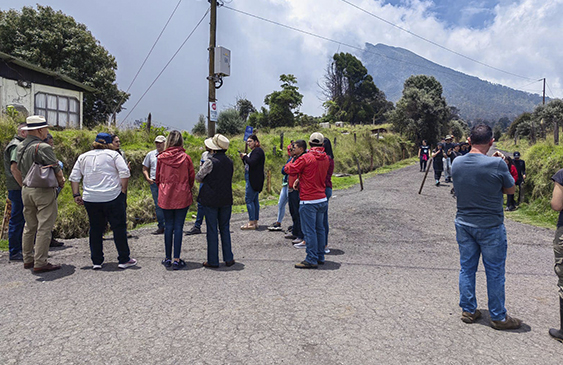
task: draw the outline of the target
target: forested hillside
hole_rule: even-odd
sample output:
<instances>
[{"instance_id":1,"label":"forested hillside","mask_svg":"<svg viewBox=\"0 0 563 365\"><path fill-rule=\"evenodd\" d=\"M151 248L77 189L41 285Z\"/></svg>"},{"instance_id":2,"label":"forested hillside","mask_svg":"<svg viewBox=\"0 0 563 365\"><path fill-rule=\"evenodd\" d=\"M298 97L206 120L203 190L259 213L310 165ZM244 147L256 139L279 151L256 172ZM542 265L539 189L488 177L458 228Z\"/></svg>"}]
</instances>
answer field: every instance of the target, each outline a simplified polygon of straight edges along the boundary
<instances>
[{"instance_id":1,"label":"forested hillside","mask_svg":"<svg viewBox=\"0 0 563 365\"><path fill-rule=\"evenodd\" d=\"M538 94L531 94L488 82L439 65L417 55L405 49L378 44L374 45L367 43L361 58L364 64L374 79L376 86L383 91L389 100L395 102L399 100L402 94L404 82L409 76L423 74L433 76L442 84L444 95L448 104L458 108L463 119L469 121L480 119L495 121L503 117L514 118L524 112L530 112L543 101Z\"/></svg>"}]
</instances>

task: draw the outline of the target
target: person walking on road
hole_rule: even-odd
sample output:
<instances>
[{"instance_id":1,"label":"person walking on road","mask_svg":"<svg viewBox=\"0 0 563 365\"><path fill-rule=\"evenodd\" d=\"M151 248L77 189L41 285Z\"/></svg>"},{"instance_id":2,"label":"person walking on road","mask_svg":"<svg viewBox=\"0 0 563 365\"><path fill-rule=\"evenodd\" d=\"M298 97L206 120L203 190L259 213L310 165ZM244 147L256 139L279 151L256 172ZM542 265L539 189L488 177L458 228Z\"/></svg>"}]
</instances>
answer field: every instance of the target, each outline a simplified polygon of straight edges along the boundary
<instances>
[{"instance_id":1,"label":"person walking on road","mask_svg":"<svg viewBox=\"0 0 563 365\"><path fill-rule=\"evenodd\" d=\"M262 191L264 182L264 173L265 155L260 145L257 135L251 135L247 140L247 144L251 151L248 155L243 153L239 154L245 166L245 177L246 183L245 200L247 207L249 218L249 222L240 228L244 230L254 230L258 229L259 213L260 208L259 201L259 193Z\"/></svg>"},{"instance_id":2,"label":"person walking on road","mask_svg":"<svg viewBox=\"0 0 563 365\"><path fill-rule=\"evenodd\" d=\"M325 191L327 174L330 164L329 159L324 150L323 145L324 137L320 132L316 132L310 135L309 144L311 148L308 152L303 154L294 161L286 165L284 169L287 174L299 174L300 198L299 212L306 245L306 256L305 260L295 265L295 268L306 269L316 269L319 264L323 266L325 259L325 234L324 217L327 211L328 204Z\"/></svg>"},{"instance_id":3,"label":"person walking on road","mask_svg":"<svg viewBox=\"0 0 563 365\"><path fill-rule=\"evenodd\" d=\"M430 157L430 147L427 142L427 140L423 140L420 146L419 145L418 157L420 161L420 172L422 172L426 171L427 163Z\"/></svg>"},{"instance_id":4,"label":"person walking on road","mask_svg":"<svg viewBox=\"0 0 563 365\"><path fill-rule=\"evenodd\" d=\"M43 188L26 186L26 177L34 162L40 165L49 166L53 169L60 188L64 188L65 180L53 149L49 144L43 142L48 133L48 124L43 116L31 116L26 119L27 123L23 129L28 131L28 135L17 148L17 167L21 173L23 185L22 191L23 213L25 220L22 242L24 268L28 269L32 268L37 273L58 270L61 266L48 263L48 251L52 236L52 232L57 216L58 208L56 198L57 194L56 187L50 188Z\"/></svg>"},{"instance_id":5,"label":"person walking on road","mask_svg":"<svg viewBox=\"0 0 563 365\"><path fill-rule=\"evenodd\" d=\"M185 261L180 258L183 234L183 229L187 211L193 200L192 195L192 190L194 183L195 173L192 161L189 155L187 155L183 146L183 142L182 134L176 130L172 130L168 136L166 143L165 150L159 155L156 173L156 183L159 189L158 198L158 205L163 209L165 220L165 232L164 236L165 246L165 258L161 263L166 267L172 266L175 271L186 266ZM172 245L174 248L173 262L171 261L172 255Z\"/></svg>"},{"instance_id":6,"label":"person walking on road","mask_svg":"<svg viewBox=\"0 0 563 365\"><path fill-rule=\"evenodd\" d=\"M232 187L233 161L225 154L229 147L229 140L224 136L217 133L214 137L206 139L204 143L209 149L213 150L213 154L210 155L196 175L196 181L202 183L200 192L197 200L202 204L206 222L207 254L207 261L203 263L203 266L209 268L219 268L218 243L218 235L220 232L223 258L227 267L233 266L235 262L232 251L230 229L230 222L233 200Z\"/></svg>"},{"instance_id":7,"label":"person walking on road","mask_svg":"<svg viewBox=\"0 0 563 365\"><path fill-rule=\"evenodd\" d=\"M435 186L439 186L440 184L440 180L444 167L443 161L443 157L445 156L443 149L443 145L440 143L438 143L437 147L432 153L433 162L433 166L435 182Z\"/></svg>"},{"instance_id":8,"label":"person walking on road","mask_svg":"<svg viewBox=\"0 0 563 365\"><path fill-rule=\"evenodd\" d=\"M159 235L164 233L165 223L163 210L158 204L158 186L155 182L158 155L165 150L164 149L166 138L162 135L158 135L154 141L156 149L149 152L144 159L142 165L143 165L142 170L144 176L149 185L153 199L155 207L156 216L158 224L158 229L151 234Z\"/></svg>"},{"instance_id":9,"label":"person walking on road","mask_svg":"<svg viewBox=\"0 0 563 365\"><path fill-rule=\"evenodd\" d=\"M560 212L557 224L557 228L553 242L553 246L555 261L554 270L558 278L559 307L560 309L560 329L551 328L548 333L555 339L563 343L563 168L551 177L554 182L554 187L551 202L551 208L556 211Z\"/></svg>"},{"instance_id":10,"label":"person walking on road","mask_svg":"<svg viewBox=\"0 0 563 365\"><path fill-rule=\"evenodd\" d=\"M103 245L103 236L108 220L113 232L114 241L118 254L118 267L124 269L136 265L138 261L130 257L130 250L128 246L126 216L126 204L128 183L130 176L130 172L123 158L117 151L113 150L111 134L106 133L99 133L92 145L93 149L79 156L69 178L75 203L79 205L84 205L88 215L90 225L89 234L89 240L93 270L101 270L104 262ZM79 190L79 183L83 179L83 196Z\"/></svg>"},{"instance_id":11,"label":"person walking on road","mask_svg":"<svg viewBox=\"0 0 563 365\"><path fill-rule=\"evenodd\" d=\"M24 129L27 123L21 123L17 129L17 133L14 137L8 144L4 151L4 168L6 180L6 185L8 192L8 198L11 202L11 213L8 226L9 258L10 261L23 261L22 248L22 238L25 222L23 212L24 208L22 198L22 181L21 174L17 168L17 148L27 136L27 130Z\"/></svg>"},{"instance_id":12,"label":"person walking on road","mask_svg":"<svg viewBox=\"0 0 563 365\"><path fill-rule=\"evenodd\" d=\"M503 158L489 157L487 153L494 142L492 129L485 124L478 124L472 128L469 139L472 148L468 154L456 158L452 166L453 182L457 196L457 212L455 220L456 236L460 254L460 272L459 276L460 306L462 310L461 320L466 323L473 323L480 318L481 313L477 308L475 289L476 274L481 254L487 280L488 305L492 328L500 330L515 329L521 327L522 321L507 315L505 304L505 266L507 254L507 240L503 212L503 193L514 194L514 181Z\"/></svg>"}]
</instances>

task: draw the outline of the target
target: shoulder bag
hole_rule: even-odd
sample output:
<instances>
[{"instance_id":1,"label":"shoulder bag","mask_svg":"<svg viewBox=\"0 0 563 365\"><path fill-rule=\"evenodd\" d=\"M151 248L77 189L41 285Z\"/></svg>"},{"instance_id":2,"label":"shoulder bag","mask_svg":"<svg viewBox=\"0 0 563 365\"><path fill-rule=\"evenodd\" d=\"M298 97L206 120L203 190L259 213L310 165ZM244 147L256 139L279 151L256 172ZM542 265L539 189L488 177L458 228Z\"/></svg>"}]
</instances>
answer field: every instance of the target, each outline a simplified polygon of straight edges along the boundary
<instances>
[{"instance_id":1,"label":"shoulder bag","mask_svg":"<svg viewBox=\"0 0 563 365\"><path fill-rule=\"evenodd\" d=\"M23 181L23 185L34 188L55 188L59 186L59 184L52 167L56 165L46 165L44 166L36 162L37 158L38 148L40 143L36 143L34 162L28 172L24 180Z\"/></svg>"}]
</instances>

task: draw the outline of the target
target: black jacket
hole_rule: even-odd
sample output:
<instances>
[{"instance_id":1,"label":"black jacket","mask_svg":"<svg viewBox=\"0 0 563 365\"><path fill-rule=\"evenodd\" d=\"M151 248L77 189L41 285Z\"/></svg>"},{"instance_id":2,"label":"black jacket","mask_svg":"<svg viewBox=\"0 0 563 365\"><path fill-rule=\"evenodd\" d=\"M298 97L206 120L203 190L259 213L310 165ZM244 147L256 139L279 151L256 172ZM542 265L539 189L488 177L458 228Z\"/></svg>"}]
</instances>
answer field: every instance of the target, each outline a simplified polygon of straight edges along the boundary
<instances>
[{"instance_id":1,"label":"black jacket","mask_svg":"<svg viewBox=\"0 0 563 365\"><path fill-rule=\"evenodd\" d=\"M250 156L244 156L243 161L248 165L249 169L249 178L250 184L253 190L260 192L263 190L264 178L264 172L265 156L264 152L260 147L256 147L250 154Z\"/></svg>"},{"instance_id":2,"label":"black jacket","mask_svg":"<svg viewBox=\"0 0 563 365\"><path fill-rule=\"evenodd\" d=\"M209 157L213 165L212 171L204 178L198 197L198 202L204 206L213 207L219 207L228 206L233 204L232 187L233 163L231 159L225 155L224 151L219 151Z\"/></svg>"}]
</instances>

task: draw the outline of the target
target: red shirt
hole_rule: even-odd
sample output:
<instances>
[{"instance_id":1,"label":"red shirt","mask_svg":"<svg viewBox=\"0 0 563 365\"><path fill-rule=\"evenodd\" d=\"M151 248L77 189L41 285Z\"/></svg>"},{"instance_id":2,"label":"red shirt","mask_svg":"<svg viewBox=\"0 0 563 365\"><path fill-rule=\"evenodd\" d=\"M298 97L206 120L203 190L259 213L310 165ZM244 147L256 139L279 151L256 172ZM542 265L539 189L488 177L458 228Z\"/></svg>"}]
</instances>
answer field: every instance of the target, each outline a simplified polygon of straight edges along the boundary
<instances>
[{"instance_id":1,"label":"red shirt","mask_svg":"<svg viewBox=\"0 0 563 365\"><path fill-rule=\"evenodd\" d=\"M158 206L163 209L182 209L191 205L193 201L192 192L192 188L194 184L195 173L192 161L189 155L186 154L184 148L179 147L170 147L158 155L157 160L156 176L155 183L157 183L159 188L158 202Z\"/></svg>"},{"instance_id":2,"label":"red shirt","mask_svg":"<svg viewBox=\"0 0 563 365\"><path fill-rule=\"evenodd\" d=\"M284 167L284 171L291 176L292 175L299 174L300 196L300 201L318 200L326 197L325 191L327 174L329 167L329 158L325 153L323 147L312 147L309 152L302 155L294 161L289 163Z\"/></svg>"}]
</instances>

